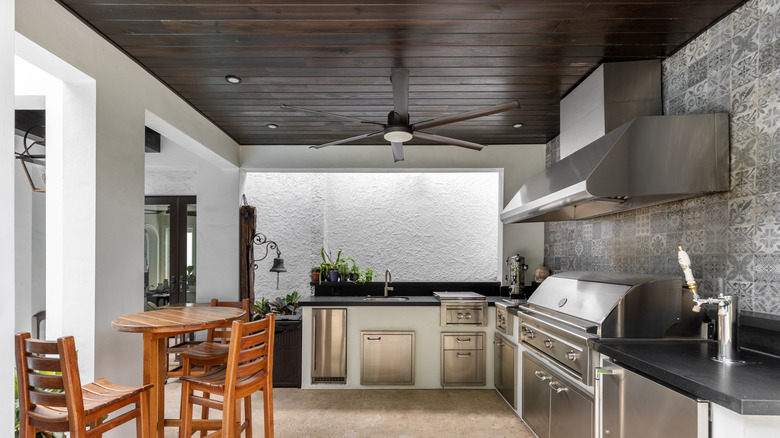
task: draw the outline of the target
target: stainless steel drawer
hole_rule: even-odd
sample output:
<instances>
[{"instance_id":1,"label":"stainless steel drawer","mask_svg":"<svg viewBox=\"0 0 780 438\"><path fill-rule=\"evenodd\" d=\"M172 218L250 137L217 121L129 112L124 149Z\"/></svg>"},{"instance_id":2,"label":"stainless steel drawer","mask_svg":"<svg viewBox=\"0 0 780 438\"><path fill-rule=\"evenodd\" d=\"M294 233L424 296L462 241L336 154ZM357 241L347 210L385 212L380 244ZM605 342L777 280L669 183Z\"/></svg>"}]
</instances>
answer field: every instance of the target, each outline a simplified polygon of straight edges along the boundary
<instances>
[{"instance_id":1,"label":"stainless steel drawer","mask_svg":"<svg viewBox=\"0 0 780 438\"><path fill-rule=\"evenodd\" d=\"M474 333L468 333L466 334L456 334L452 335L446 334L443 335L443 347L445 350L460 349L483 349L483 343L484 337L482 334Z\"/></svg>"}]
</instances>

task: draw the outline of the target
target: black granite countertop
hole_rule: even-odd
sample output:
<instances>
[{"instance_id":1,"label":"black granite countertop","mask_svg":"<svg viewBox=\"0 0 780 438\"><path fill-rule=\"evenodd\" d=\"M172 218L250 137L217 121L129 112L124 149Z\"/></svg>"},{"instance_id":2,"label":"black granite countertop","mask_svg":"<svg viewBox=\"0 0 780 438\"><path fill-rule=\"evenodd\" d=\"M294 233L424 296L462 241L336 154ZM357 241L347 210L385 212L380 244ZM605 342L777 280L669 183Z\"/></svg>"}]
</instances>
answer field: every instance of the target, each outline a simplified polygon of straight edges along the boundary
<instances>
[{"instance_id":1,"label":"black granite countertop","mask_svg":"<svg viewBox=\"0 0 780 438\"><path fill-rule=\"evenodd\" d=\"M671 340L601 339L593 339L588 342L596 351L610 357L619 363L702 399L708 400L743 415L780 415L780 359L768 355L742 350L740 358L748 363L734 365L724 364L711 360L717 351L717 344L713 341L697 340Z\"/></svg>"},{"instance_id":2,"label":"black granite countertop","mask_svg":"<svg viewBox=\"0 0 780 438\"><path fill-rule=\"evenodd\" d=\"M366 296L307 296L299 300L299 306L439 306L441 302L439 299L433 296L407 296L408 300L384 300L380 298L376 300L368 300ZM489 306L494 306L495 302L503 300L503 297L493 296L487 296L486 300ZM379 297L370 297L374 299Z\"/></svg>"}]
</instances>

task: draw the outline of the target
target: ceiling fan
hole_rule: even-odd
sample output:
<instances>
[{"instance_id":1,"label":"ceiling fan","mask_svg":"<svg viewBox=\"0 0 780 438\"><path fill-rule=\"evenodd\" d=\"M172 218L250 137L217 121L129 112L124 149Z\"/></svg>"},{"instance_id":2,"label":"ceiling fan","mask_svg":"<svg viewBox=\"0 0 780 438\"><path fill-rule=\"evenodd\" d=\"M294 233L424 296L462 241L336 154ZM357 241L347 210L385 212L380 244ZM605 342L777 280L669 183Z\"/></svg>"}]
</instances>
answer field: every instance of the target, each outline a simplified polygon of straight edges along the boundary
<instances>
[{"instance_id":1,"label":"ceiling fan","mask_svg":"<svg viewBox=\"0 0 780 438\"><path fill-rule=\"evenodd\" d=\"M363 123L382 126L382 130L339 140L310 147L318 149L329 146L347 143L381 135L391 143L394 161L404 161L403 144L415 138L477 150L483 149L485 145L424 132L421 130L449 124L521 108L518 101L511 102L410 124L408 108L409 82L409 71L404 68L391 68L391 80L393 91L393 110L388 113L388 119L386 124L338 114L330 113L283 104L281 108L312 113L356 121Z\"/></svg>"}]
</instances>

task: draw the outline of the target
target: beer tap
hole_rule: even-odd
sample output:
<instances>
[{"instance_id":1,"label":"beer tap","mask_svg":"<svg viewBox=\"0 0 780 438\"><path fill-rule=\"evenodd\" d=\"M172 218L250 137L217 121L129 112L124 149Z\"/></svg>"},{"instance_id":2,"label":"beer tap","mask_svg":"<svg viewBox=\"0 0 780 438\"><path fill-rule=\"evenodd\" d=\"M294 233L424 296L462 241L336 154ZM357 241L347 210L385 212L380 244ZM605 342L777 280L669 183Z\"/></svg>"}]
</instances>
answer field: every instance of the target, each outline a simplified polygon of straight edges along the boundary
<instances>
[{"instance_id":1,"label":"beer tap","mask_svg":"<svg viewBox=\"0 0 780 438\"><path fill-rule=\"evenodd\" d=\"M722 278L718 280L719 293L717 297L702 298L697 292L698 286L692 273L690 258L680 245L678 248L678 261L684 273L686 281L693 295L693 312L700 312L702 305L718 305L717 331L718 353L714 360L724 363L744 363L739 360L738 317L738 295L724 295L724 287Z\"/></svg>"}]
</instances>

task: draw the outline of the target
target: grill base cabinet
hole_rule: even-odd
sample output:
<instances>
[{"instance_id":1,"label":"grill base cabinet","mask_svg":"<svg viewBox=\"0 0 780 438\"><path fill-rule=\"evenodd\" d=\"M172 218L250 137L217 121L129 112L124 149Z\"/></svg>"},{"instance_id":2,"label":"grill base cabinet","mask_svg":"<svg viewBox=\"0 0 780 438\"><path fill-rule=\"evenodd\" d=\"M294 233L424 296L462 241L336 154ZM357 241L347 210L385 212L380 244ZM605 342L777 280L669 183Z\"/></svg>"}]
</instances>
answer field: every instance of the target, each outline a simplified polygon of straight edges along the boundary
<instances>
[{"instance_id":1,"label":"grill base cabinet","mask_svg":"<svg viewBox=\"0 0 780 438\"><path fill-rule=\"evenodd\" d=\"M485 369L486 365L484 345L485 332L465 332L461 333L443 332L442 337L442 359L441 382L442 386L485 385L486 379Z\"/></svg>"},{"instance_id":2,"label":"grill base cabinet","mask_svg":"<svg viewBox=\"0 0 780 438\"><path fill-rule=\"evenodd\" d=\"M301 387L302 335L302 322L300 318L292 320L276 320L275 327L273 369L273 383L274 387Z\"/></svg>"},{"instance_id":3,"label":"grill base cabinet","mask_svg":"<svg viewBox=\"0 0 780 438\"><path fill-rule=\"evenodd\" d=\"M361 331L361 376L360 381L361 385L414 385L414 359L415 335L414 331Z\"/></svg>"},{"instance_id":4,"label":"grill base cabinet","mask_svg":"<svg viewBox=\"0 0 780 438\"><path fill-rule=\"evenodd\" d=\"M526 353L523 353L522 362L522 418L539 438L592 438L594 428L593 424L594 412L593 398L570 384L556 372L552 372L549 368Z\"/></svg>"}]
</instances>

